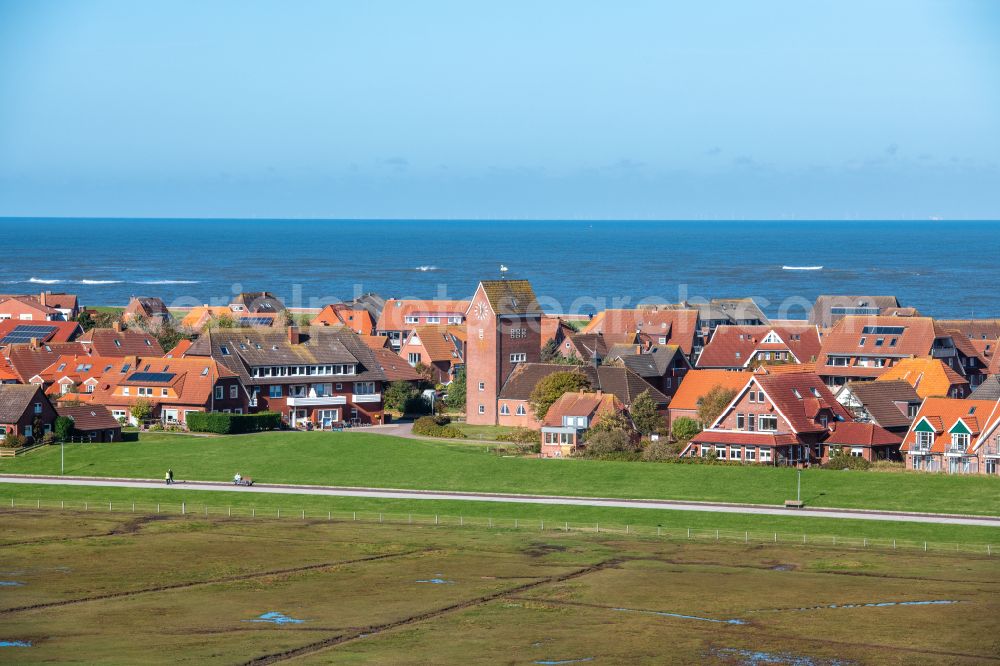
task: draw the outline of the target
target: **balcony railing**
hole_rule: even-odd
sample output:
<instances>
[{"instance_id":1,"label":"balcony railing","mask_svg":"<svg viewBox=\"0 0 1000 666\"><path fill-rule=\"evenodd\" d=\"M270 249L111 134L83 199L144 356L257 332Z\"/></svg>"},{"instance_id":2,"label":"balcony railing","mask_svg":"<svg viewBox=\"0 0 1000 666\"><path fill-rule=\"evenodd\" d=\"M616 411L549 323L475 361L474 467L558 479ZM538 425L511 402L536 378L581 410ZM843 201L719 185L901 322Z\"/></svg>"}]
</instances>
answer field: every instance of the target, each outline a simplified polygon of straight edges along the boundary
<instances>
[{"instance_id":1,"label":"balcony railing","mask_svg":"<svg viewBox=\"0 0 1000 666\"><path fill-rule=\"evenodd\" d=\"M352 402L356 404L361 403L369 403L380 402L382 398L381 393L376 393L374 394L352 394Z\"/></svg>"},{"instance_id":2,"label":"balcony railing","mask_svg":"<svg viewBox=\"0 0 1000 666\"><path fill-rule=\"evenodd\" d=\"M345 396L340 395L338 396L323 396L301 397L291 397L287 398L287 405L291 407L306 406L345 405L347 401Z\"/></svg>"}]
</instances>

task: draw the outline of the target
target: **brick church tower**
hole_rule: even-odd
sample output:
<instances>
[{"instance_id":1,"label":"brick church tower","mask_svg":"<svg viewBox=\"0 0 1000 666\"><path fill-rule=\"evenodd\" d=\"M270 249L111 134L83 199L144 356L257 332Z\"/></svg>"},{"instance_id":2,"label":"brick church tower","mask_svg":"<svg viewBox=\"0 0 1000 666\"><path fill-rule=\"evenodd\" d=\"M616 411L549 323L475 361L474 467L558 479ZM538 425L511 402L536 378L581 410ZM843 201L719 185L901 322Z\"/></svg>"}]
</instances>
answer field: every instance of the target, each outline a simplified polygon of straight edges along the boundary
<instances>
[{"instance_id":1,"label":"brick church tower","mask_svg":"<svg viewBox=\"0 0 1000 666\"><path fill-rule=\"evenodd\" d=\"M518 363L541 361L541 321L543 316L530 283L526 280L500 280L480 281L466 316L467 338L466 372L467 382L466 419L469 424L492 425L497 423L497 398L504 383Z\"/></svg>"}]
</instances>

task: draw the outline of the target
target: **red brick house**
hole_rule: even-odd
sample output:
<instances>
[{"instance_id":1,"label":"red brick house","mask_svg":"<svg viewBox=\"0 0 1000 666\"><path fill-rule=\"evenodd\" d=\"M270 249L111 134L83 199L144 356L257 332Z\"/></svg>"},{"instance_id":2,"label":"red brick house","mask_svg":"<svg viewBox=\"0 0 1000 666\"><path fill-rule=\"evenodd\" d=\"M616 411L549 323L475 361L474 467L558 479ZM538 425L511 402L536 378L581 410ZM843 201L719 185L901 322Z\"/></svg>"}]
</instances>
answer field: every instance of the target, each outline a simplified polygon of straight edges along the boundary
<instances>
[{"instance_id":1,"label":"red brick house","mask_svg":"<svg viewBox=\"0 0 1000 666\"><path fill-rule=\"evenodd\" d=\"M903 438L873 423L863 423L846 421L832 423L830 433L823 442L821 463L827 463L832 456L842 453L854 457L862 458L869 461L884 460L899 460L899 449Z\"/></svg>"},{"instance_id":2,"label":"red brick house","mask_svg":"<svg viewBox=\"0 0 1000 666\"><path fill-rule=\"evenodd\" d=\"M467 381L466 419L469 424L489 425L498 424L498 396L507 379L518 365L541 361L541 320L544 316L528 280L500 280L480 281L469 307L466 317L467 335L466 373Z\"/></svg>"},{"instance_id":3,"label":"red brick house","mask_svg":"<svg viewBox=\"0 0 1000 666\"><path fill-rule=\"evenodd\" d=\"M292 427L329 428L339 424L380 424L383 420L383 390L387 379L374 353L355 333L344 327L289 327L285 330L269 329L223 329L205 333L196 340L186 354L186 358L210 357L237 375L250 394L250 408L254 411L276 411Z\"/></svg>"},{"instance_id":4,"label":"red brick house","mask_svg":"<svg viewBox=\"0 0 1000 666\"><path fill-rule=\"evenodd\" d=\"M614 395L601 393L570 392L564 394L551 405L541 425L541 456L550 458L567 457L584 446L584 437L589 428L606 414L624 413L624 407Z\"/></svg>"},{"instance_id":5,"label":"red brick house","mask_svg":"<svg viewBox=\"0 0 1000 666\"><path fill-rule=\"evenodd\" d=\"M711 426L693 438L681 455L705 457L714 453L719 459L774 465L791 465L799 463L819 463L823 457L823 443L841 422L852 421L851 416L816 375L810 372L768 374L760 372L754 374L729 405Z\"/></svg>"},{"instance_id":6,"label":"red brick house","mask_svg":"<svg viewBox=\"0 0 1000 666\"><path fill-rule=\"evenodd\" d=\"M130 408L141 400L152 404L151 420L169 424L185 424L188 412L211 412L248 413L249 396L238 375L212 359L186 357L179 359L128 357L118 359L110 369L101 375L98 384L91 393L67 394L60 397L62 403L79 402L106 406L115 419L125 419L137 426L136 420L131 416Z\"/></svg>"},{"instance_id":7,"label":"red brick house","mask_svg":"<svg viewBox=\"0 0 1000 666\"><path fill-rule=\"evenodd\" d=\"M734 326L724 325L717 327L699 356L696 364L699 369L720 369L735 370L752 369L762 364L792 363L797 364L815 362L821 347L819 332L815 326Z\"/></svg>"},{"instance_id":8,"label":"red brick house","mask_svg":"<svg viewBox=\"0 0 1000 666\"><path fill-rule=\"evenodd\" d=\"M54 321L61 321L65 319L61 311L53 307L41 304L36 298L29 296L11 296L0 302L0 320L33 321L37 322Z\"/></svg>"},{"instance_id":9,"label":"red brick house","mask_svg":"<svg viewBox=\"0 0 1000 666\"><path fill-rule=\"evenodd\" d=\"M1000 456L1000 401L993 401L932 397L924 401L903 441L901 448L908 469L919 471L944 472L955 474L978 474L997 475Z\"/></svg>"},{"instance_id":10,"label":"red brick house","mask_svg":"<svg viewBox=\"0 0 1000 666\"><path fill-rule=\"evenodd\" d=\"M435 383L446 384L453 380L459 368L464 365L466 332L465 327L449 326L422 325L414 328L406 337L399 351L399 356L407 361L413 367L420 365L428 367L432 374L432 378Z\"/></svg>"},{"instance_id":11,"label":"red brick house","mask_svg":"<svg viewBox=\"0 0 1000 666\"><path fill-rule=\"evenodd\" d=\"M17 435L26 438L31 443L38 440L43 434L51 431L56 415L55 409L39 387L32 385L0 384L0 433Z\"/></svg>"},{"instance_id":12,"label":"red brick house","mask_svg":"<svg viewBox=\"0 0 1000 666\"><path fill-rule=\"evenodd\" d=\"M936 329L933 319L926 317L866 316L845 316L823 337L821 349L816 362L817 372L830 387L840 386L850 381L875 379L902 359L913 357L931 357L942 360L954 369L957 364L958 353L951 335Z\"/></svg>"},{"instance_id":13,"label":"red brick house","mask_svg":"<svg viewBox=\"0 0 1000 666\"><path fill-rule=\"evenodd\" d=\"M412 300L388 299L381 311L375 329L376 334L387 336L393 349L399 349L407 335L418 325L441 325L452 326L465 324L470 302L463 300Z\"/></svg>"}]
</instances>

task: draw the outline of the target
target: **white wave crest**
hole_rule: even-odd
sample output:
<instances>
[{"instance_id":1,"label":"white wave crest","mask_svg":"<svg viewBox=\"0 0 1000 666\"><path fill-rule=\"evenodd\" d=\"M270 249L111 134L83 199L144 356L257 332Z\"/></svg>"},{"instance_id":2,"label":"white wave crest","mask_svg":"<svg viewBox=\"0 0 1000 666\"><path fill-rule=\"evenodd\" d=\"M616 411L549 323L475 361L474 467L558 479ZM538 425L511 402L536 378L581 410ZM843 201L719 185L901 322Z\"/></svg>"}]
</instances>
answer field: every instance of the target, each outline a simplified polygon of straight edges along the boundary
<instances>
[{"instance_id":1,"label":"white wave crest","mask_svg":"<svg viewBox=\"0 0 1000 666\"><path fill-rule=\"evenodd\" d=\"M137 284L156 285L190 284L198 284L201 282L197 280L177 280L164 279L160 280L150 280L138 281Z\"/></svg>"},{"instance_id":2,"label":"white wave crest","mask_svg":"<svg viewBox=\"0 0 1000 666\"><path fill-rule=\"evenodd\" d=\"M120 280L103 280L85 279L81 279L78 283L82 285L96 285L119 284L123 282Z\"/></svg>"},{"instance_id":3,"label":"white wave crest","mask_svg":"<svg viewBox=\"0 0 1000 666\"><path fill-rule=\"evenodd\" d=\"M824 266L793 266L783 265L782 268L784 270L799 271L815 271L822 270Z\"/></svg>"},{"instance_id":4,"label":"white wave crest","mask_svg":"<svg viewBox=\"0 0 1000 666\"><path fill-rule=\"evenodd\" d=\"M432 271L436 271L440 269L436 266L432 265L423 265L415 268L415 270L423 272Z\"/></svg>"},{"instance_id":5,"label":"white wave crest","mask_svg":"<svg viewBox=\"0 0 1000 666\"><path fill-rule=\"evenodd\" d=\"M31 277L27 282L35 284L58 284L63 282L63 280L57 279L42 279L34 277Z\"/></svg>"}]
</instances>

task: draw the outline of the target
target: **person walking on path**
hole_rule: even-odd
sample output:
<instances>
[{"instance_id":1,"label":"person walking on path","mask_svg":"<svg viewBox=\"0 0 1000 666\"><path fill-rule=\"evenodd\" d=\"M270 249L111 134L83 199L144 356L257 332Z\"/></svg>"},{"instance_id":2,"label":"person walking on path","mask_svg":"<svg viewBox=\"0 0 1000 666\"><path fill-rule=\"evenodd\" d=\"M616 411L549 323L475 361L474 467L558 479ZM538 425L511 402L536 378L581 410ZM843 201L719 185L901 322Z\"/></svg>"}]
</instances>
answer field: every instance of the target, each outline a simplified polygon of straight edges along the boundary
<instances>
[{"instance_id":1,"label":"person walking on path","mask_svg":"<svg viewBox=\"0 0 1000 666\"><path fill-rule=\"evenodd\" d=\"M165 480L167 485L172 485L173 483L173 473L172 469L168 469L165 476Z\"/></svg>"}]
</instances>

